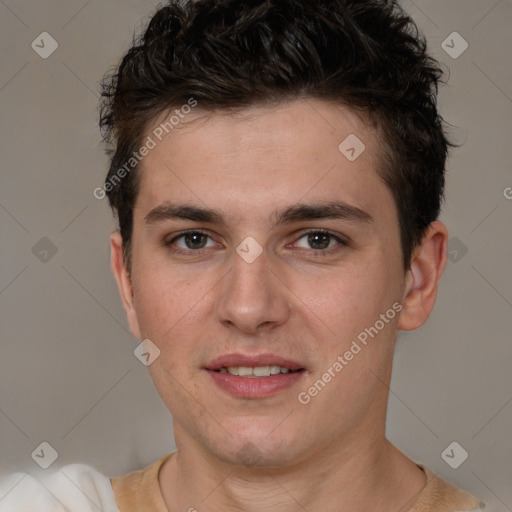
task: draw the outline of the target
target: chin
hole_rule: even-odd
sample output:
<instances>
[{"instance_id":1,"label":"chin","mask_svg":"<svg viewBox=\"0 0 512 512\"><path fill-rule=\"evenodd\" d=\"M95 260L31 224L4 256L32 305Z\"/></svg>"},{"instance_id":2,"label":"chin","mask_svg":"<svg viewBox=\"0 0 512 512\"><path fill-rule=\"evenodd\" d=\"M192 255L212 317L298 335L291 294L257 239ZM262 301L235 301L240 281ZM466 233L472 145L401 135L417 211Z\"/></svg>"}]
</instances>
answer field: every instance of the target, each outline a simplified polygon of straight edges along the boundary
<instances>
[{"instance_id":1,"label":"chin","mask_svg":"<svg viewBox=\"0 0 512 512\"><path fill-rule=\"evenodd\" d=\"M264 428L258 429L256 433L253 429L250 433L243 433L239 430L234 434L230 436L226 436L224 440L224 449L219 450L220 442L208 448L221 459L231 464L252 467L270 468L271 467L280 467L289 463L298 455L293 451L304 444L293 441L293 436L282 432L280 436L274 430L276 427L275 423L271 425L266 423Z\"/></svg>"}]
</instances>

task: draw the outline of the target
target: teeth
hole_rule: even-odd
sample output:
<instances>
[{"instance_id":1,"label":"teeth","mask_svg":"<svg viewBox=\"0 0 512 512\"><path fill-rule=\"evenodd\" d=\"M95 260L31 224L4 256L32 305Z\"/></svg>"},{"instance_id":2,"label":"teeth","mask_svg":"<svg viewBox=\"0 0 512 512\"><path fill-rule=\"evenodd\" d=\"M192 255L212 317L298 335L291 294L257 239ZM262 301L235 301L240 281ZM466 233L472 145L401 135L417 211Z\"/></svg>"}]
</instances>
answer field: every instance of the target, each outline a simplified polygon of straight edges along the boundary
<instances>
[{"instance_id":1,"label":"teeth","mask_svg":"<svg viewBox=\"0 0 512 512\"><path fill-rule=\"evenodd\" d=\"M238 367L232 366L227 368L220 368L220 373L228 373L232 375L246 377L267 377L271 375L276 375L281 373L285 374L291 371L287 368L276 366L245 367Z\"/></svg>"},{"instance_id":2,"label":"teeth","mask_svg":"<svg viewBox=\"0 0 512 512\"><path fill-rule=\"evenodd\" d=\"M271 372L270 373L270 369L269 365L264 367L256 367L252 369L252 374L255 376L259 377L263 377L270 376Z\"/></svg>"},{"instance_id":3,"label":"teeth","mask_svg":"<svg viewBox=\"0 0 512 512\"><path fill-rule=\"evenodd\" d=\"M249 376L253 374L253 372L252 368L248 367L238 367L238 375L241 376Z\"/></svg>"}]
</instances>

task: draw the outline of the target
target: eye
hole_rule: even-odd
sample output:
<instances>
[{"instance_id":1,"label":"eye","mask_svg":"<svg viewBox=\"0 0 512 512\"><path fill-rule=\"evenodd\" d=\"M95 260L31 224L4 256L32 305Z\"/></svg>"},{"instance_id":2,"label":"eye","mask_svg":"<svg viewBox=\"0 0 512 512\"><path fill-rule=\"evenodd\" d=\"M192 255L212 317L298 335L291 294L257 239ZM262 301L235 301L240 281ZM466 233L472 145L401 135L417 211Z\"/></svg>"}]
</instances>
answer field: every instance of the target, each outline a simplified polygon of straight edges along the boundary
<instances>
[{"instance_id":1,"label":"eye","mask_svg":"<svg viewBox=\"0 0 512 512\"><path fill-rule=\"evenodd\" d=\"M344 246L348 244L338 236L328 231L322 230L306 232L295 244L296 246L307 249L312 249L321 252L327 252L326 250L340 245ZM301 240L305 240L301 245Z\"/></svg>"},{"instance_id":2,"label":"eye","mask_svg":"<svg viewBox=\"0 0 512 512\"><path fill-rule=\"evenodd\" d=\"M208 234L204 233L200 231L190 231L181 234L171 239L170 241L166 242L166 246L171 246L176 245L180 251L177 252L185 252L196 251L210 247L214 246L216 245ZM207 245L209 238L211 241L210 245Z\"/></svg>"}]
</instances>

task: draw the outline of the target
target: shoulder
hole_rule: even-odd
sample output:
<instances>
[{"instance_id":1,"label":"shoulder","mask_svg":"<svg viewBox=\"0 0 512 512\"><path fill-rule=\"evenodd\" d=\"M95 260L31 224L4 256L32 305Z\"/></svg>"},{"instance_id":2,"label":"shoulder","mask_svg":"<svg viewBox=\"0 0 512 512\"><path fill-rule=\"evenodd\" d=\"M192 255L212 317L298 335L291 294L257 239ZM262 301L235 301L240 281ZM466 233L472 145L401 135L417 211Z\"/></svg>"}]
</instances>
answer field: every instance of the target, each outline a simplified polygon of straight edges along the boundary
<instances>
[{"instance_id":1,"label":"shoulder","mask_svg":"<svg viewBox=\"0 0 512 512\"><path fill-rule=\"evenodd\" d=\"M166 455L150 465L142 469L117 478L111 478L111 483L115 497L116 502L121 512L133 512L141 510L150 510L156 512L163 512L167 511L159 484L159 472L164 462L176 452L174 452Z\"/></svg>"},{"instance_id":2,"label":"shoulder","mask_svg":"<svg viewBox=\"0 0 512 512\"><path fill-rule=\"evenodd\" d=\"M100 509L104 512L118 512L109 478L93 468L84 464L72 464L63 467L57 471L37 478L27 473L14 473L0 479L0 509L4 512L25 512L29 510L36 510L40 512L96 512Z\"/></svg>"},{"instance_id":3,"label":"shoulder","mask_svg":"<svg viewBox=\"0 0 512 512\"><path fill-rule=\"evenodd\" d=\"M413 507L409 512L480 512L484 510L485 506L480 500L468 493L458 488L451 485L438 477L430 470L421 464L417 464L425 473L427 477L427 484L418 497Z\"/></svg>"}]
</instances>

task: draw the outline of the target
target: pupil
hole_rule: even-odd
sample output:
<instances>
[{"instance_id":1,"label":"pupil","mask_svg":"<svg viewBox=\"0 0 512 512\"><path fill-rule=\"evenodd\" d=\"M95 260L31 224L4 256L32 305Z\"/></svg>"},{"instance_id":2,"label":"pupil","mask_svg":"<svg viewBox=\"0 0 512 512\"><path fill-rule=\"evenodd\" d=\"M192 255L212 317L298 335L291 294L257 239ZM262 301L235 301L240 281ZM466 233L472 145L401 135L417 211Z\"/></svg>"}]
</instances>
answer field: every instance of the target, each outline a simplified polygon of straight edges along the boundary
<instances>
[{"instance_id":1,"label":"pupil","mask_svg":"<svg viewBox=\"0 0 512 512\"><path fill-rule=\"evenodd\" d=\"M326 233L314 233L309 235L308 240L309 244L315 249L323 249L329 247L330 235ZM314 247L316 243L320 243L320 247Z\"/></svg>"},{"instance_id":2,"label":"pupil","mask_svg":"<svg viewBox=\"0 0 512 512\"><path fill-rule=\"evenodd\" d=\"M204 235L200 233L190 233L185 236L186 244L189 248L200 248L204 247L205 243L205 235Z\"/></svg>"}]
</instances>

